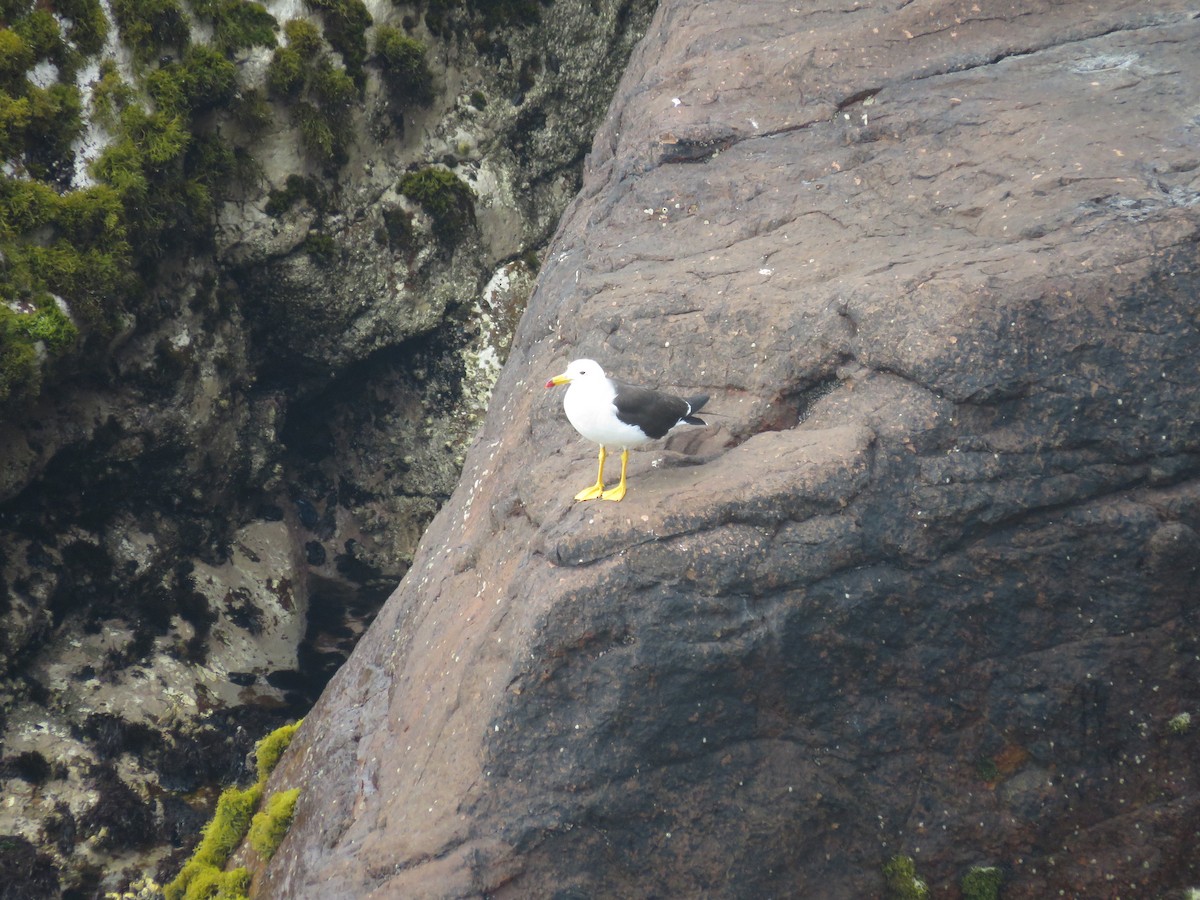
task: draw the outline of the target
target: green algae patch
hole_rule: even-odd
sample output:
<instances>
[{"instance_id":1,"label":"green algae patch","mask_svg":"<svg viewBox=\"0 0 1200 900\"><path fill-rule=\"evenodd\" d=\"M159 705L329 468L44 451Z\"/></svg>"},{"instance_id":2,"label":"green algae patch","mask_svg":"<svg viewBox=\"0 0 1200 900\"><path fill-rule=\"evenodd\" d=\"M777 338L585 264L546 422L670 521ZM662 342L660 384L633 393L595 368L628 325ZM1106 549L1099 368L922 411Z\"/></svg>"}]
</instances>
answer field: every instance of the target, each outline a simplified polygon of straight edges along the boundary
<instances>
[{"instance_id":1,"label":"green algae patch","mask_svg":"<svg viewBox=\"0 0 1200 900\"><path fill-rule=\"evenodd\" d=\"M299 720L295 723L283 726L265 736L258 744L256 750L256 762L258 778L260 783L264 782L274 769L283 753L290 744L293 737L303 720Z\"/></svg>"},{"instance_id":2,"label":"green algae patch","mask_svg":"<svg viewBox=\"0 0 1200 900\"><path fill-rule=\"evenodd\" d=\"M266 802L263 810L255 814L251 822L248 837L251 846L265 861L270 859L282 841L290 826L299 794L298 787L272 795Z\"/></svg>"},{"instance_id":3,"label":"green algae patch","mask_svg":"<svg viewBox=\"0 0 1200 900\"><path fill-rule=\"evenodd\" d=\"M203 836L192 858L188 861L175 879L164 887L164 894L167 900L194 900L216 896L234 896L246 870L240 869L224 872L223 867L248 830L252 816L262 794L262 786L259 782L248 789L228 788L221 795L213 818L204 829ZM242 896L248 886L248 878L241 892Z\"/></svg>"},{"instance_id":4,"label":"green algae patch","mask_svg":"<svg viewBox=\"0 0 1200 900\"><path fill-rule=\"evenodd\" d=\"M248 835L252 847L266 860L274 853L290 825L300 789L293 789L275 794L259 809L266 781L290 743L301 721L277 728L260 740L256 748L257 782L248 788L229 787L221 794L212 820L205 826L201 840L192 856L173 880L162 889L166 900L244 900L248 894L251 877L247 869L240 867L228 871L224 869L231 855Z\"/></svg>"}]
</instances>

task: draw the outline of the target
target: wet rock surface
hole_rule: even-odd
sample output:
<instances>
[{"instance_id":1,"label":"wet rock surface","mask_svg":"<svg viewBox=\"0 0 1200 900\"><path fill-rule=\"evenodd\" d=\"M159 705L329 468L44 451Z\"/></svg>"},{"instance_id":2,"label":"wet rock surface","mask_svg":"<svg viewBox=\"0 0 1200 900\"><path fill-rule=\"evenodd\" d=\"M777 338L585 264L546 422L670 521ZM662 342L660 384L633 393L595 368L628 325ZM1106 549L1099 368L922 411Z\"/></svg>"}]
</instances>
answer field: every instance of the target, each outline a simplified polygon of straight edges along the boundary
<instances>
[{"instance_id":1,"label":"wet rock surface","mask_svg":"<svg viewBox=\"0 0 1200 900\"><path fill-rule=\"evenodd\" d=\"M293 829L269 865L255 864L258 896L882 896L887 862L908 855L935 896L954 896L972 866L999 866L1006 896L1173 896L1200 882L1192 850L1199 825L1195 581L1200 547L1199 329L1200 139L1200 20L1182 3L1022 4L998 12L934 0L869 9L665 0L631 64L588 162L582 191L563 219L457 490L428 530L410 572L300 729L271 786L302 789ZM709 394L710 426L635 455L624 502L576 504L569 498L590 480L595 451L572 432L544 379L581 355L630 380Z\"/></svg>"}]
</instances>

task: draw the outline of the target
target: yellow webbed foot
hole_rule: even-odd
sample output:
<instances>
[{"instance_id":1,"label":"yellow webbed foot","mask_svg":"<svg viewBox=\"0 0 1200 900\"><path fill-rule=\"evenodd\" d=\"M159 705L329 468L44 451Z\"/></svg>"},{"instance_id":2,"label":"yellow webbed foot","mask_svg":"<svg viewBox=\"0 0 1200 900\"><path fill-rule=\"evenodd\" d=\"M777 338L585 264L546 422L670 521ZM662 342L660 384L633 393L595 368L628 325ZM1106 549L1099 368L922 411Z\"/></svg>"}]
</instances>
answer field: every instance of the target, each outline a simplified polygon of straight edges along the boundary
<instances>
[{"instance_id":1,"label":"yellow webbed foot","mask_svg":"<svg viewBox=\"0 0 1200 900\"><path fill-rule=\"evenodd\" d=\"M574 498L577 501L584 501L596 499L606 495L602 481L595 484L577 493Z\"/></svg>"},{"instance_id":2,"label":"yellow webbed foot","mask_svg":"<svg viewBox=\"0 0 1200 900\"><path fill-rule=\"evenodd\" d=\"M616 501L622 500L626 493L626 478L629 455L628 448L622 451L621 462L621 475L620 480L617 486L601 493L602 499Z\"/></svg>"},{"instance_id":3,"label":"yellow webbed foot","mask_svg":"<svg viewBox=\"0 0 1200 900\"><path fill-rule=\"evenodd\" d=\"M599 495L603 500L619 501L623 499L626 493L626 486L624 481L615 487L604 491Z\"/></svg>"}]
</instances>

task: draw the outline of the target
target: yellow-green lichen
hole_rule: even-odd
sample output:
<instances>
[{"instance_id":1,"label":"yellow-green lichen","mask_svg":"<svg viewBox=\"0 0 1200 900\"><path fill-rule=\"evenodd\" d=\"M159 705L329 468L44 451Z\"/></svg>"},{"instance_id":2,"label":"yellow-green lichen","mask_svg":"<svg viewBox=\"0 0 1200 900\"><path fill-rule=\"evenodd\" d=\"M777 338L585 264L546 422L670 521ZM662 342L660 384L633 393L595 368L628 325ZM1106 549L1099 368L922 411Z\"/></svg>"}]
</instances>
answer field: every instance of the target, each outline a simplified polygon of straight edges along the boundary
<instances>
[{"instance_id":1,"label":"yellow-green lichen","mask_svg":"<svg viewBox=\"0 0 1200 900\"><path fill-rule=\"evenodd\" d=\"M290 827L300 789L294 788L273 795L264 803L264 809L254 815L248 834L248 840L252 848L265 860L270 860Z\"/></svg>"}]
</instances>

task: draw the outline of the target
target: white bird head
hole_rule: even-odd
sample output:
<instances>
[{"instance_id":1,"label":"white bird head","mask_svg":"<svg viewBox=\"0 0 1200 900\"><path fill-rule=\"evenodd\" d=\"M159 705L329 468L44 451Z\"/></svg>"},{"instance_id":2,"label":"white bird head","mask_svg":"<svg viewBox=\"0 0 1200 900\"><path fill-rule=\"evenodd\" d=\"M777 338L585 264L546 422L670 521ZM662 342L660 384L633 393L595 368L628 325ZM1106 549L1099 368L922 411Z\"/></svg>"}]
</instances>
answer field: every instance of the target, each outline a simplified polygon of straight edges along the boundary
<instances>
[{"instance_id":1,"label":"white bird head","mask_svg":"<svg viewBox=\"0 0 1200 900\"><path fill-rule=\"evenodd\" d=\"M584 381L594 379L603 379L605 375L604 371L598 363L590 359L581 359L570 362L563 373L552 378L545 384L547 388L570 383L574 381Z\"/></svg>"}]
</instances>

